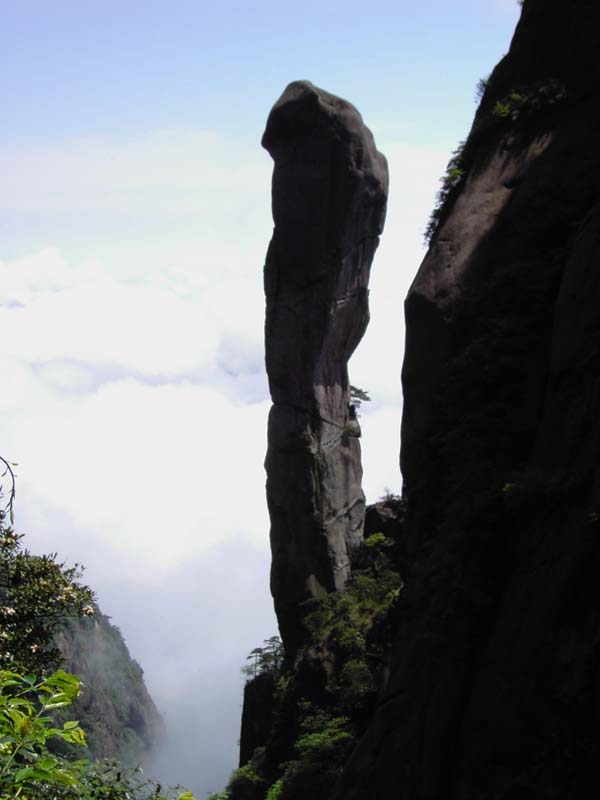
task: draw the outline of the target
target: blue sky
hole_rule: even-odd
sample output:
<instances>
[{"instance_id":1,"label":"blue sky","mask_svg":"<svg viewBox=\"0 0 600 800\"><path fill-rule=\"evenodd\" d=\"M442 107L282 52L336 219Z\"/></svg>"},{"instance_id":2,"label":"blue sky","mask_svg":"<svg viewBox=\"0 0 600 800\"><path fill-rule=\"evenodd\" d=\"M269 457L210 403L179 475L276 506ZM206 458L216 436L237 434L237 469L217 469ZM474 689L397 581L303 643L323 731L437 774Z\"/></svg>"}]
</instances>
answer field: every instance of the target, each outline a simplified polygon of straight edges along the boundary
<instances>
[{"instance_id":1,"label":"blue sky","mask_svg":"<svg viewBox=\"0 0 600 800\"><path fill-rule=\"evenodd\" d=\"M399 492L400 371L403 345L402 301L423 255L422 235L449 153L468 131L475 108L475 85L507 50L520 8L514 0L440 0L397 2L212 3L171 1L33 2L5 3L0 40L0 83L4 122L0 133L0 319L5 334L0 341L0 428L3 456L19 462L17 524L34 548L87 564L87 576L143 666L151 690L179 737L156 769L199 790L219 789L235 764L241 693L239 669L247 653L275 630L268 588L268 531L263 469L269 401L263 364L262 264L270 235L270 159L258 143L270 108L289 81L304 77L356 104L390 164L390 199L386 230L372 270L371 325L351 364L351 381L372 393L362 420L366 494L373 500L387 487Z\"/></svg>"},{"instance_id":2,"label":"blue sky","mask_svg":"<svg viewBox=\"0 0 600 800\"><path fill-rule=\"evenodd\" d=\"M350 96L368 118L382 118L394 123L394 132L444 144L444 130L460 130L471 99L468 87L476 76L486 75L506 46L518 10L513 0L425 0L421 2L372 2L313 0L299 4L261 0L257 3L147 0L143 2L48 2L25 0L4 6L1 38L0 83L8 125L3 126L2 139L55 139L91 135L134 135L150 128L176 127L228 130L241 138L261 128L265 109L292 75L335 87L339 94Z\"/></svg>"}]
</instances>

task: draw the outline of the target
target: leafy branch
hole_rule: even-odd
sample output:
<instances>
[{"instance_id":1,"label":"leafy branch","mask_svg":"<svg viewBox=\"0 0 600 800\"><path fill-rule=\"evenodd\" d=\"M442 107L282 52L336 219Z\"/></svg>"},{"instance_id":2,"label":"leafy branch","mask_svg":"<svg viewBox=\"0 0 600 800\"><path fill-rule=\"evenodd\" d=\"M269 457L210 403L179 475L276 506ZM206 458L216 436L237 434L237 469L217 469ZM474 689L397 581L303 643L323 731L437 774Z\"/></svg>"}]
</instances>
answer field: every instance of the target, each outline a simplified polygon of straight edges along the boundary
<instances>
[{"instance_id":1,"label":"leafy branch","mask_svg":"<svg viewBox=\"0 0 600 800\"><path fill-rule=\"evenodd\" d=\"M5 478L8 474L11 484L7 502L3 510L4 514L8 514L11 524L14 524L14 503L16 495L16 477L13 468L18 464L11 462L0 456L0 461L4 466L4 470L0 475L0 479ZM2 488L0 485L0 498L2 495Z\"/></svg>"}]
</instances>

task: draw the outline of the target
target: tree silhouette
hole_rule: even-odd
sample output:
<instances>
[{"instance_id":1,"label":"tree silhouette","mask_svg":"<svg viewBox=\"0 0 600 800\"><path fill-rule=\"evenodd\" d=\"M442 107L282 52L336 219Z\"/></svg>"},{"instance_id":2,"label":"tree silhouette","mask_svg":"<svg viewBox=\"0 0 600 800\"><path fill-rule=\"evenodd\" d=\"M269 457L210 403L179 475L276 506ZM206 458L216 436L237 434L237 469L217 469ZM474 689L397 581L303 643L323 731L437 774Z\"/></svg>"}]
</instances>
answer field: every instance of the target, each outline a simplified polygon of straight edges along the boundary
<instances>
[{"instance_id":1,"label":"tree silhouette","mask_svg":"<svg viewBox=\"0 0 600 800\"><path fill-rule=\"evenodd\" d=\"M247 657L246 660L252 662L242 667L242 672L248 680L252 679L263 673L278 674L281 670L283 664L284 656L283 644L278 636L273 636L263 641L263 647L254 648Z\"/></svg>"}]
</instances>

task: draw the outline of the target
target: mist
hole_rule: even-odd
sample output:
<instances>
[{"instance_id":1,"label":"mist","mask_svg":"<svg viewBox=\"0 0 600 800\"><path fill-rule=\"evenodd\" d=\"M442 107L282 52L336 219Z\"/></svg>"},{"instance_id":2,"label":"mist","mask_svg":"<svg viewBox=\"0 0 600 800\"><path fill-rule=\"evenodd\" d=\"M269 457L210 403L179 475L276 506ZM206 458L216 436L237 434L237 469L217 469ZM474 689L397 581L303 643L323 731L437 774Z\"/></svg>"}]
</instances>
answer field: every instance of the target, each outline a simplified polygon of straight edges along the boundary
<instances>
[{"instance_id":1,"label":"mist","mask_svg":"<svg viewBox=\"0 0 600 800\"><path fill-rule=\"evenodd\" d=\"M266 507L264 461L269 398L262 351L263 303L260 266L270 233L266 229L256 247L216 273L198 256L193 266L142 269L140 264L73 263L58 250L45 251L0 266L7 303L0 315L18 339L6 341L0 364L7 390L0 399L3 438L7 455L18 462L16 526L33 552L58 552L61 559L86 565L84 580L95 590L101 610L120 628L131 654L144 669L146 684L166 724L166 738L146 772L167 784L182 784L202 797L225 786L231 771L237 767L243 681L240 671L249 652L278 631L269 590L269 521ZM398 458L401 403L399 372L403 342L398 298L408 285L408 271L397 271L397 252L403 233L420 225L418 209L397 207L393 198L389 208L403 223L384 238L375 260L371 285L372 323L349 368L352 382L369 391L373 401L362 406L364 491L371 502L387 489L401 491ZM429 177L420 190L421 217L435 192L435 179L446 154L397 151L389 146L389 157L409 175ZM112 312L113 335L105 336L105 315L93 311L98 303ZM420 240L404 256L414 264L421 252ZM52 328L60 317L67 328L59 337ZM85 337L76 333L85 323Z\"/></svg>"},{"instance_id":2,"label":"mist","mask_svg":"<svg viewBox=\"0 0 600 800\"><path fill-rule=\"evenodd\" d=\"M107 546L99 546L88 562L82 579L94 588L100 608L122 632L131 655L143 668L146 685L165 723L165 735L144 770L146 774L159 780L166 786L179 784L193 790L199 798L225 787L231 771L237 767L243 681L240 671L250 650L277 631L269 589L269 556L266 548L259 548L240 536L212 549L202 558L194 558L152 581L133 582L111 573L110 565L115 563L116 554ZM76 533L65 514L48 512L42 518L25 510L18 515L18 529L27 530L25 544L35 552L47 551L46 542L53 540L61 558L68 556L63 546L69 544L68 564L77 560Z\"/></svg>"}]
</instances>

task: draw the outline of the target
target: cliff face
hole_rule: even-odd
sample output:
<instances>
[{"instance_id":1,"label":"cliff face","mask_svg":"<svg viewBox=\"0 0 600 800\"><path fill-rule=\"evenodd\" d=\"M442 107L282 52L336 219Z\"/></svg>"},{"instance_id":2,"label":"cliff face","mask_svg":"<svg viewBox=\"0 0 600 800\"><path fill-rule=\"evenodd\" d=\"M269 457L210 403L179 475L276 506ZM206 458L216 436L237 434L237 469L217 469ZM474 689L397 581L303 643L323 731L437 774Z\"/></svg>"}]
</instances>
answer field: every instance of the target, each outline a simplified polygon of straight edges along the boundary
<instances>
[{"instance_id":1,"label":"cliff face","mask_svg":"<svg viewBox=\"0 0 600 800\"><path fill-rule=\"evenodd\" d=\"M318 407L310 398L289 449L278 446L279 415L292 413L284 400L272 413L268 464L279 466L269 477L274 555L274 591L282 632L297 630L301 612L309 634L293 666L274 687L272 728L253 733L254 754L244 775L254 794L231 791L231 799L275 797L288 800L585 800L600 796L600 425L600 179L600 4L588 0L526 0L510 51L490 76L468 139L451 163L432 223L430 248L407 297L401 463L405 497L371 510L363 545L354 550L352 570L339 585L334 581L335 547L321 561L311 549L318 513L331 494L302 442L319 441L308 421ZM267 325L267 337L298 330L329 295L319 281L311 305L287 303L299 313L282 328ZM312 350L307 346L289 358L289 370L311 399ZM346 589L299 604L307 594L306 576L323 574L322 587ZM317 155L294 163L296 181L316 182ZM299 493L281 491L288 463L303 490ZM271 319L276 319L275 291L267 290ZM283 371L271 368L272 391Z\"/></svg>"},{"instance_id":2,"label":"cliff face","mask_svg":"<svg viewBox=\"0 0 600 800\"><path fill-rule=\"evenodd\" d=\"M125 766L135 766L148 759L163 733L163 723L145 686L142 669L131 657L119 630L96 608L93 618L74 620L64 624L56 639L64 660L63 668L77 675L82 681L81 695L69 710L68 718L78 718L87 735L90 755L95 758L118 758Z\"/></svg>"},{"instance_id":3,"label":"cliff face","mask_svg":"<svg viewBox=\"0 0 600 800\"><path fill-rule=\"evenodd\" d=\"M270 113L262 143L274 159L272 194L275 229L267 254L264 276L267 305L265 331L266 363L273 406L270 412L266 463L268 504L271 521L272 570L271 586L280 628L288 658L300 647L304 634L300 622L300 604L308 598L343 588L349 574L351 553L362 540L364 509L360 447L350 405L347 363L368 324L368 284L370 267L383 226L387 192L387 165L354 106L303 81L290 84Z\"/></svg>"},{"instance_id":4,"label":"cliff face","mask_svg":"<svg viewBox=\"0 0 600 800\"><path fill-rule=\"evenodd\" d=\"M589 798L599 796L600 564L600 198L600 5L586 0L527 0L509 52L492 74L467 143L458 158L431 246L408 295L401 459L407 504L406 543L410 567L395 615L390 678L383 697L333 796L338 800L443 800Z\"/></svg>"}]
</instances>

